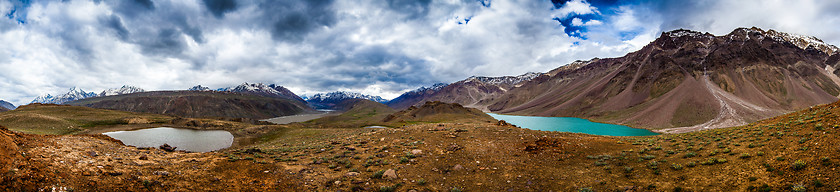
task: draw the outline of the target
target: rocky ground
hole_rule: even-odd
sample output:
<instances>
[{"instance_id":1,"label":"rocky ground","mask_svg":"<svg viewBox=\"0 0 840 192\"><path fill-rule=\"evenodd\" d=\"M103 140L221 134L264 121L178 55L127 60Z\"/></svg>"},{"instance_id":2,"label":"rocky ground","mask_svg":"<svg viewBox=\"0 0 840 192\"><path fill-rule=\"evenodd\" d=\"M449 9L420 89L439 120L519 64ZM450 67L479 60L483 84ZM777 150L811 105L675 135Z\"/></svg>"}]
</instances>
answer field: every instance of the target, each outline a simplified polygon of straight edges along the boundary
<instances>
[{"instance_id":1,"label":"rocky ground","mask_svg":"<svg viewBox=\"0 0 840 192\"><path fill-rule=\"evenodd\" d=\"M840 104L834 103L762 121L746 126L688 133L642 137L608 137L579 134L526 130L499 122L485 123L423 123L387 129L355 128L277 128L257 140L256 144L208 153L165 152L159 149L137 149L100 135L52 136L28 135L0 129L2 176L0 190L5 191L347 191L788 191L840 191L839 177L840 153L837 142L840 131Z\"/></svg>"}]
</instances>

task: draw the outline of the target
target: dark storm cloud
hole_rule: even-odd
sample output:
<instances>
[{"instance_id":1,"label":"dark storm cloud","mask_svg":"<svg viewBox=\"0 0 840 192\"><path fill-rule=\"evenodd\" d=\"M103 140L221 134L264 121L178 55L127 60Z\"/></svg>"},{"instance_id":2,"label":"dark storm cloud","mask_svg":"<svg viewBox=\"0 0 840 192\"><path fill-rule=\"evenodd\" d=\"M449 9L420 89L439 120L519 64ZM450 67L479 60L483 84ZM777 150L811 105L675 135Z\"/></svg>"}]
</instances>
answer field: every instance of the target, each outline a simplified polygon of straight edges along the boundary
<instances>
[{"instance_id":1,"label":"dark storm cloud","mask_svg":"<svg viewBox=\"0 0 840 192\"><path fill-rule=\"evenodd\" d=\"M143 52L147 54L157 55L176 56L180 54L185 47L185 43L181 37L182 33L178 30L174 28L160 29L155 36L145 37L137 43L142 46Z\"/></svg>"},{"instance_id":2,"label":"dark storm cloud","mask_svg":"<svg viewBox=\"0 0 840 192\"><path fill-rule=\"evenodd\" d=\"M204 37L203 33L201 29L191 22L187 16L181 13L175 13L171 16L170 16L172 24L178 27L180 31L191 37L195 41L199 43L204 43Z\"/></svg>"},{"instance_id":3,"label":"dark storm cloud","mask_svg":"<svg viewBox=\"0 0 840 192\"><path fill-rule=\"evenodd\" d=\"M276 40L294 42L300 42L307 34L316 30L321 27L328 27L334 25L337 21L335 12L332 8L333 0L293 0L291 1L271 1L261 2L258 6L262 12L262 18L269 28L273 38Z\"/></svg>"},{"instance_id":4,"label":"dark storm cloud","mask_svg":"<svg viewBox=\"0 0 840 192\"><path fill-rule=\"evenodd\" d=\"M203 0L203 3L208 10L217 18L221 18L223 17L225 13L233 11L237 9L238 7L238 3L234 0Z\"/></svg>"},{"instance_id":5,"label":"dark storm cloud","mask_svg":"<svg viewBox=\"0 0 840 192\"><path fill-rule=\"evenodd\" d=\"M388 6L392 9L404 15L406 19L418 19L426 16L429 12L431 0L388 0Z\"/></svg>"},{"instance_id":6,"label":"dark storm cloud","mask_svg":"<svg viewBox=\"0 0 840 192\"><path fill-rule=\"evenodd\" d=\"M120 0L116 1L105 1L115 7L115 11L129 17L135 17L135 16L155 10L155 4L150 0Z\"/></svg>"},{"instance_id":7,"label":"dark storm cloud","mask_svg":"<svg viewBox=\"0 0 840 192\"><path fill-rule=\"evenodd\" d=\"M115 34L119 39L123 41L127 41L129 37L129 32L123 24L119 16L115 15L110 15L112 16L105 16L100 18L100 22L105 26L113 30Z\"/></svg>"},{"instance_id":8,"label":"dark storm cloud","mask_svg":"<svg viewBox=\"0 0 840 192\"><path fill-rule=\"evenodd\" d=\"M326 61L335 65L324 67L320 74L313 74L322 77L318 78L308 78L310 86L326 90L337 90L341 88L362 89L370 85L375 82L387 82L402 85L409 85L413 86L430 84L438 82L431 73L428 64L421 59L412 58L387 47L375 45L371 46L360 45L357 49L346 52L338 51L338 50L330 52L338 57ZM393 87L393 91L398 91L406 87Z\"/></svg>"}]
</instances>

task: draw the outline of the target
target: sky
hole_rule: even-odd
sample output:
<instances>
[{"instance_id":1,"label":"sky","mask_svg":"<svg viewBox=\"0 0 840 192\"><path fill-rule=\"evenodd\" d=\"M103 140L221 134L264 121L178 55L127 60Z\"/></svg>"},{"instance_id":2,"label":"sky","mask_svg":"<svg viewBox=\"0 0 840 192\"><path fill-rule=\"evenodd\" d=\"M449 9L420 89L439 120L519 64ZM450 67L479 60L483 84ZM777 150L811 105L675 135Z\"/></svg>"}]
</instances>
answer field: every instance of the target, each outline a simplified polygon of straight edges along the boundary
<instances>
[{"instance_id":1,"label":"sky","mask_svg":"<svg viewBox=\"0 0 840 192\"><path fill-rule=\"evenodd\" d=\"M246 82L283 85L299 95L336 91L352 91L391 99L406 91L442 82L451 83L472 76L501 76L548 71L574 61L623 56L651 42L663 32L681 28L724 35L739 27L756 27L813 36L835 45L840 43L840 1L726 0L659 1L651 0L614 0L596 1L574 0L304 0L45 0L0 0L0 99L19 105L28 103L38 95L64 93L74 86L92 93L129 84L149 90L184 90L196 85L218 88L233 86Z\"/></svg>"}]
</instances>

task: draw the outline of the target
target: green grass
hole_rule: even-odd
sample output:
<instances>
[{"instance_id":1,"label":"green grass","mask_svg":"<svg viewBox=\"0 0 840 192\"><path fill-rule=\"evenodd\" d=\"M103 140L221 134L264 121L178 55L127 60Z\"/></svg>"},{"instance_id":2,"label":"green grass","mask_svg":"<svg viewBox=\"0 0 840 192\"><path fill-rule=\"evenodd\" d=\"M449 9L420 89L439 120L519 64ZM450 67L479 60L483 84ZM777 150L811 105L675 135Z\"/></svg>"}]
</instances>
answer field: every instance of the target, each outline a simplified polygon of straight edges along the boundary
<instances>
[{"instance_id":1,"label":"green grass","mask_svg":"<svg viewBox=\"0 0 840 192\"><path fill-rule=\"evenodd\" d=\"M173 117L163 115L139 113L111 110L97 109L85 107L71 106L47 105L31 105L29 106L23 106L15 110L0 113L0 124L14 131L32 134L42 134L59 135L74 134L87 129L95 129L101 127L126 124L125 118L143 118L151 122L167 122L172 121Z\"/></svg>"}]
</instances>

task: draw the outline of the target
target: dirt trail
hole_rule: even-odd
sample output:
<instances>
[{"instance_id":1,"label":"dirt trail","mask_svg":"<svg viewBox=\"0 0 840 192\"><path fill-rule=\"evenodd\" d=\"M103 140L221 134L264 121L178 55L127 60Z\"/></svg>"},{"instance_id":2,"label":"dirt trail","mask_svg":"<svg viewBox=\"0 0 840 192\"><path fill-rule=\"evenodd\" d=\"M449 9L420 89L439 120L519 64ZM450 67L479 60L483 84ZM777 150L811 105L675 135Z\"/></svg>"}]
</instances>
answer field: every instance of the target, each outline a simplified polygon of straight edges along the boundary
<instances>
[{"instance_id":1,"label":"dirt trail","mask_svg":"<svg viewBox=\"0 0 840 192\"><path fill-rule=\"evenodd\" d=\"M714 118L704 123L692 126L671 128L657 130L657 132L664 133L683 133L711 129L721 128L745 125L749 122L744 119L743 115L739 114L739 109L752 112L767 112L771 110L753 104L743 100L734 95L723 90L710 81L708 75L704 75L702 79L704 83L706 90L711 93L718 102L720 106L719 114Z\"/></svg>"}]
</instances>

